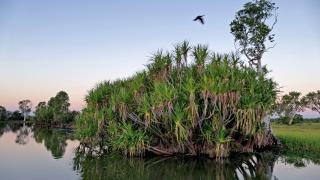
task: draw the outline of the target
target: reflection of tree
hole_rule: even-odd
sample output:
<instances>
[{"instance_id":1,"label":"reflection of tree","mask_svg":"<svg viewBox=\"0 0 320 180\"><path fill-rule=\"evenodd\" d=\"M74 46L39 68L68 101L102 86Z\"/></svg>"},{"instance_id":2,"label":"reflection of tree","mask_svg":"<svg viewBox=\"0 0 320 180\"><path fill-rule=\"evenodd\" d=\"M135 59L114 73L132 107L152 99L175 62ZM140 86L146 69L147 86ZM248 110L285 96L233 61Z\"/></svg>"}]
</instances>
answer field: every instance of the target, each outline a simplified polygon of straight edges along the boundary
<instances>
[{"instance_id":1,"label":"reflection of tree","mask_svg":"<svg viewBox=\"0 0 320 180\"><path fill-rule=\"evenodd\" d=\"M0 122L0 138L5 132L9 132L10 131L16 133L21 130L21 128L25 125L21 122Z\"/></svg>"},{"instance_id":2,"label":"reflection of tree","mask_svg":"<svg viewBox=\"0 0 320 180\"><path fill-rule=\"evenodd\" d=\"M4 123L0 122L0 137L4 134L6 126L8 126Z\"/></svg>"},{"instance_id":3,"label":"reflection of tree","mask_svg":"<svg viewBox=\"0 0 320 180\"><path fill-rule=\"evenodd\" d=\"M285 150L280 157L280 161L284 162L282 163L290 164L298 168L301 168L306 167L311 163L313 163L317 165L320 165L320 154L316 152L299 152L287 151Z\"/></svg>"},{"instance_id":4,"label":"reflection of tree","mask_svg":"<svg viewBox=\"0 0 320 180\"><path fill-rule=\"evenodd\" d=\"M32 133L33 133L32 139L33 138L38 143L43 143L47 150L51 152L53 157L57 159L62 157L64 155L66 146L67 146L66 140L69 139L73 140L73 138L72 134L67 132L68 131L51 129L41 128L35 128L31 129L31 127L23 123L0 123L0 137L1 137L3 133L10 131L16 134L16 137L15 142L19 144L23 145L27 144L30 138Z\"/></svg>"},{"instance_id":5,"label":"reflection of tree","mask_svg":"<svg viewBox=\"0 0 320 180\"><path fill-rule=\"evenodd\" d=\"M31 130L30 127L28 127L24 125L22 127L21 126L17 132L17 134L15 142L19 144L24 145L28 143L29 139L29 135Z\"/></svg>"},{"instance_id":6,"label":"reflection of tree","mask_svg":"<svg viewBox=\"0 0 320 180\"><path fill-rule=\"evenodd\" d=\"M59 159L60 158L64 155L66 146L67 146L66 140L68 139L68 136L66 132L56 130L48 129L36 128L32 131L34 131L34 135L33 136L36 142L40 143L44 142L44 144L48 151L51 151L52 155L55 159Z\"/></svg>"},{"instance_id":7,"label":"reflection of tree","mask_svg":"<svg viewBox=\"0 0 320 180\"><path fill-rule=\"evenodd\" d=\"M124 158L119 155L109 155L98 157L94 157L90 155L83 153L83 147L78 147L75 154L74 161L74 170L80 173L82 179L105 179L103 178L112 179L150 179L156 177L161 177L161 179L220 179L225 180L232 179L271 179L274 165L276 161L277 157L270 153L266 153L250 155L242 155L235 158L231 157L230 159L220 160L216 160L204 158L199 158L195 159L176 157L168 157L166 158L162 157L139 159L141 158Z\"/></svg>"},{"instance_id":8,"label":"reflection of tree","mask_svg":"<svg viewBox=\"0 0 320 180\"><path fill-rule=\"evenodd\" d=\"M13 123L8 123L7 126L8 124L8 129L13 132L16 133L21 129L19 128L22 128L24 124L21 122L17 123L15 122Z\"/></svg>"}]
</instances>

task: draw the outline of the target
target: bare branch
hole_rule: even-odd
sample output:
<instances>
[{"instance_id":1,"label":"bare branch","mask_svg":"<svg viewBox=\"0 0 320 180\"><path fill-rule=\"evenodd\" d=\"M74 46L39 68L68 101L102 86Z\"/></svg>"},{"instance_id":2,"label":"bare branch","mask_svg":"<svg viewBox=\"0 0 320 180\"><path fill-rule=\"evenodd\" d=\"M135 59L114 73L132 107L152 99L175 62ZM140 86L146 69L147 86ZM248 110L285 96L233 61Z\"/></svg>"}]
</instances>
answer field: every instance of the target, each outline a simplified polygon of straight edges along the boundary
<instances>
[{"instance_id":1,"label":"bare branch","mask_svg":"<svg viewBox=\"0 0 320 180\"><path fill-rule=\"evenodd\" d=\"M265 52L266 52L270 49L274 48L277 44L278 43L274 43L271 47L266 48Z\"/></svg>"}]
</instances>

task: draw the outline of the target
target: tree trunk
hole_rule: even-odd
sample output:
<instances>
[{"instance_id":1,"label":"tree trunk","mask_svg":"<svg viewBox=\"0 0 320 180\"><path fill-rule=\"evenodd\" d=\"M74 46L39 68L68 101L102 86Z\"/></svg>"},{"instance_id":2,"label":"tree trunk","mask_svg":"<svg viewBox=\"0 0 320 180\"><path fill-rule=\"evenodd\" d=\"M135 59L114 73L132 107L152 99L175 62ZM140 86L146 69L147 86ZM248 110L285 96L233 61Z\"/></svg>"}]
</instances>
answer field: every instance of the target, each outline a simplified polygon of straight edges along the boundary
<instances>
[{"instance_id":1,"label":"tree trunk","mask_svg":"<svg viewBox=\"0 0 320 180\"><path fill-rule=\"evenodd\" d=\"M293 115L289 117L289 120L288 125L292 125L293 120L295 116L296 115Z\"/></svg>"},{"instance_id":2,"label":"tree trunk","mask_svg":"<svg viewBox=\"0 0 320 180\"><path fill-rule=\"evenodd\" d=\"M259 58L257 64L257 70L259 74L262 74L262 69L261 58Z\"/></svg>"},{"instance_id":3,"label":"tree trunk","mask_svg":"<svg viewBox=\"0 0 320 180\"><path fill-rule=\"evenodd\" d=\"M267 132L271 132L272 134L271 123L271 119L269 114L267 114L263 119L264 124L265 122L265 129Z\"/></svg>"}]
</instances>

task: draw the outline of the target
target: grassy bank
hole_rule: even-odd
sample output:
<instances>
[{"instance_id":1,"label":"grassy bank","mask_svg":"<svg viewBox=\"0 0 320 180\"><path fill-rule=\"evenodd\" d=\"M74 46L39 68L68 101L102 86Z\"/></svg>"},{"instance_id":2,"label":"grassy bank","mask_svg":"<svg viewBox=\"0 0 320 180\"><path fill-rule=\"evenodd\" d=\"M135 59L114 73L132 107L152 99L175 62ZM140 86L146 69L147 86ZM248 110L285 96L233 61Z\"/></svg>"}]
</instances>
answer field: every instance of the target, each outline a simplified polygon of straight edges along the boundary
<instances>
[{"instance_id":1,"label":"grassy bank","mask_svg":"<svg viewBox=\"0 0 320 180\"><path fill-rule=\"evenodd\" d=\"M288 150L295 151L305 151L316 152L320 152L320 123L304 123L300 124L297 124L289 126L287 125L283 125L275 124L272 126L274 132Z\"/></svg>"}]
</instances>

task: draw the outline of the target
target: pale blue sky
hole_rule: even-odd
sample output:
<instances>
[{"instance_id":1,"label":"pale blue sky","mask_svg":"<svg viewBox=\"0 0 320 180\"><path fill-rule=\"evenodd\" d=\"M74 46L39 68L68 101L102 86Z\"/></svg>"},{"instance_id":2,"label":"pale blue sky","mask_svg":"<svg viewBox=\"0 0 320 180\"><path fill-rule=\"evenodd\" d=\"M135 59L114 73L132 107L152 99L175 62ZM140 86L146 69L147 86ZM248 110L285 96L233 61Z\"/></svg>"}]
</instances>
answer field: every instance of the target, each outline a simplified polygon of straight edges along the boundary
<instances>
[{"instance_id":1,"label":"pale blue sky","mask_svg":"<svg viewBox=\"0 0 320 180\"><path fill-rule=\"evenodd\" d=\"M105 80L126 77L143 68L148 61L150 54L160 48L171 49L173 44L186 39L193 43L204 43L209 44L210 49L221 53L234 51L233 37L230 33L229 23L233 20L236 11L241 9L246 0L211 0L175 1L171 0L153 1L148 0L140 1L130 1L112 0L108 1L70 0L27 0L0 0L0 104L11 110L16 109L18 100L29 98L35 105L40 101L46 101L60 90L64 90L69 93L73 109L80 109L84 104L83 99L87 91L100 81ZM276 0L275 3L279 6L278 15L278 23L275 28L277 46L263 56L263 61L272 71L271 75L282 87L283 91L297 90L304 93L320 89L320 0ZM195 16L204 13L206 22L204 26L192 21Z\"/></svg>"}]
</instances>

